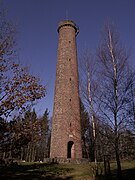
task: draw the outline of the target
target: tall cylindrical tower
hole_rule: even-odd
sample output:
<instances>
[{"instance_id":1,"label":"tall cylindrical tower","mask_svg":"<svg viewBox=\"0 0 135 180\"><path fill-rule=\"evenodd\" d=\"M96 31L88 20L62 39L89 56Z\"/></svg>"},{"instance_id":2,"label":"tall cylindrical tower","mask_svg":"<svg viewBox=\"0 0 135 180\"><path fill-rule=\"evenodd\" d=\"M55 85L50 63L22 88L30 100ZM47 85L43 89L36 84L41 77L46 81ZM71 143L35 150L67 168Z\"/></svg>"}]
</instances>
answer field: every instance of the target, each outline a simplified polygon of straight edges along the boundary
<instances>
[{"instance_id":1,"label":"tall cylindrical tower","mask_svg":"<svg viewBox=\"0 0 135 180\"><path fill-rule=\"evenodd\" d=\"M58 52L57 61L56 78L55 91L54 104L52 124L51 145L50 153L50 157L53 158L57 157L58 158L82 158L81 136L80 119L80 106L79 99L78 76L77 54L76 43L76 36L79 31L76 25L73 21L66 20L60 22L58 26L59 39L58 44Z\"/></svg>"}]
</instances>

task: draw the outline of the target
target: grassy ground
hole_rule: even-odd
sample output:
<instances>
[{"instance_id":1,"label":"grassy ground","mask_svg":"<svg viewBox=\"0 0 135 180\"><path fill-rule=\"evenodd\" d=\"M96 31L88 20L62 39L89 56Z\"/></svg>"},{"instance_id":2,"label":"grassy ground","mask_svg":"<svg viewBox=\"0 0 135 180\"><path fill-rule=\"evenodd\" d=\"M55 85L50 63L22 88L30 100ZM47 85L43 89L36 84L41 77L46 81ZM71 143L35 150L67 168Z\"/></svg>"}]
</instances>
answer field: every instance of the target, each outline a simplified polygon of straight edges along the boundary
<instances>
[{"instance_id":1,"label":"grassy ground","mask_svg":"<svg viewBox=\"0 0 135 180\"><path fill-rule=\"evenodd\" d=\"M0 179L8 180L36 180L40 179L53 180L91 180L94 169L94 165L92 164L54 164L36 163L22 163L18 165L14 165L10 167L0 167ZM133 162L122 162L122 167L123 179L126 180L134 180L135 178L135 161ZM112 178L108 177L108 179L116 179L116 163L111 163L111 172ZM103 163L100 163L99 174L101 175L96 179L105 179L103 167Z\"/></svg>"},{"instance_id":2,"label":"grassy ground","mask_svg":"<svg viewBox=\"0 0 135 180\"><path fill-rule=\"evenodd\" d=\"M122 169L123 179L126 180L135 180L135 161L127 161L125 162L121 162ZM116 175L116 163L112 163L111 165L113 170L113 173L114 171Z\"/></svg>"}]
</instances>

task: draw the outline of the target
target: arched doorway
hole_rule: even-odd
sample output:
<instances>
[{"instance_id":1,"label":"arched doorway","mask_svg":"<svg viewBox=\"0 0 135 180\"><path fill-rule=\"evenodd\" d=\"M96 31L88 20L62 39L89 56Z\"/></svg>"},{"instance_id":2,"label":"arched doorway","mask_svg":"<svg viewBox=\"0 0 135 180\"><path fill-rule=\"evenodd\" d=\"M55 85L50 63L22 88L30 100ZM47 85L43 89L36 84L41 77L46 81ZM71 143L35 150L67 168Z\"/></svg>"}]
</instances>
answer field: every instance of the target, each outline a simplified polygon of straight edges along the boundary
<instances>
[{"instance_id":1,"label":"arched doorway","mask_svg":"<svg viewBox=\"0 0 135 180\"><path fill-rule=\"evenodd\" d=\"M69 141L67 145L67 158L74 158L74 142L73 141Z\"/></svg>"}]
</instances>

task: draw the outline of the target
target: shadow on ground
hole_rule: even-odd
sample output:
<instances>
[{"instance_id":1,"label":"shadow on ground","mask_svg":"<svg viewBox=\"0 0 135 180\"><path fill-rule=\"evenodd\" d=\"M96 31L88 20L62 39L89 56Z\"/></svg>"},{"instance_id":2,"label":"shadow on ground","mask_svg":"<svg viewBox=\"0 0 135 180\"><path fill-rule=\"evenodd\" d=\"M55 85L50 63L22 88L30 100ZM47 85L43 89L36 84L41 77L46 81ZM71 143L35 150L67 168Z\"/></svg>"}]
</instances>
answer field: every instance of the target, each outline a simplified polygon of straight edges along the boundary
<instances>
[{"instance_id":1,"label":"shadow on ground","mask_svg":"<svg viewBox=\"0 0 135 180\"><path fill-rule=\"evenodd\" d=\"M15 165L8 167L0 167L0 179L3 180L38 180L42 179L49 180L69 180L73 179L72 176L68 176L69 173L73 171L72 170L71 168L64 168L60 167L56 164L35 164L31 165Z\"/></svg>"},{"instance_id":2,"label":"shadow on ground","mask_svg":"<svg viewBox=\"0 0 135 180\"><path fill-rule=\"evenodd\" d=\"M10 166L7 167L3 166L0 167L0 180L45 180L70 180L74 179L73 175L74 173L74 169L71 167L67 167L63 165L57 164L46 164L44 163L40 164L34 163L36 164L26 165L28 164L20 165L14 164ZM122 172L123 176L123 180L135 180L135 168L130 168L128 169L124 169ZM106 178L104 175L97 176L96 180L117 180L116 170L113 170L112 169L110 177L109 174Z\"/></svg>"},{"instance_id":3,"label":"shadow on ground","mask_svg":"<svg viewBox=\"0 0 135 180\"><path fill-rule=\"evenodd\" d=\"M128 169L122 170L122 180L135 180L135 168L131 168L133 169ZM117 179L117 174L116 170L112 170L114 171L111 171L111 174L105 177L104 175L101 175L96 178L96 180L117 180L118 178Z\"/></svg>"}]
</instances>

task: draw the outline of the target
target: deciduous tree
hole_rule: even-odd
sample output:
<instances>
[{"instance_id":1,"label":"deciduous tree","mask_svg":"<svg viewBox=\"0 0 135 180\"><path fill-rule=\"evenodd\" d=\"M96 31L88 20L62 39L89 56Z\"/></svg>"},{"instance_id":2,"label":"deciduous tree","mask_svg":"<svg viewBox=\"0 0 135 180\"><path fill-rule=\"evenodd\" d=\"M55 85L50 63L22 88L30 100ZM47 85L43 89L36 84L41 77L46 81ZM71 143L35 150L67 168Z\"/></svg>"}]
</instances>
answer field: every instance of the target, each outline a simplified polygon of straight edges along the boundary
<instances>
[{"instance_id":1,"label":"deciduous tree","mask_svg":"<svg viewBox=\"0 0 135 180\"><path fill-rule=\"evenodd\" d=\"M1 12L0 13L0 116L4 117L8 117L14 110L20 111L25 109L29 106L36 100L40 99L45 96L45 86L42 85L40 79L30 74L28 69L29 68L21 66L18 62L17 64L15 49L15 45L16 39L15 40L16 31L14 25L6 19L5 15Z\"/></svg>"},{"instance_id":2,"label":"deciduous tree","mask_svg":"<svg viewBox=\"0 0 135 180\"><path fill-rule=\"evenodd\" d=\"M130 84L129 77L130 76L129 71L128 60L129 56L127 50L121 44L119 37L117 33L113 27L109 25L107 25L102 36L102 41L97 53L100 67L100 77L102 77L101 81L99 82L100 86L100 94L99 98L100 104L100 119L102 119L107 125L111 130L113 135L111 141L113 143L115 152L116 159L117 163L118 177L120 180L122 177L121 171L120 154L120 138L122 131L123 128L126 128L127 122L127 109L129 106L130 101L129 92L129 82Z\"/></svg>"}]
</instances>

